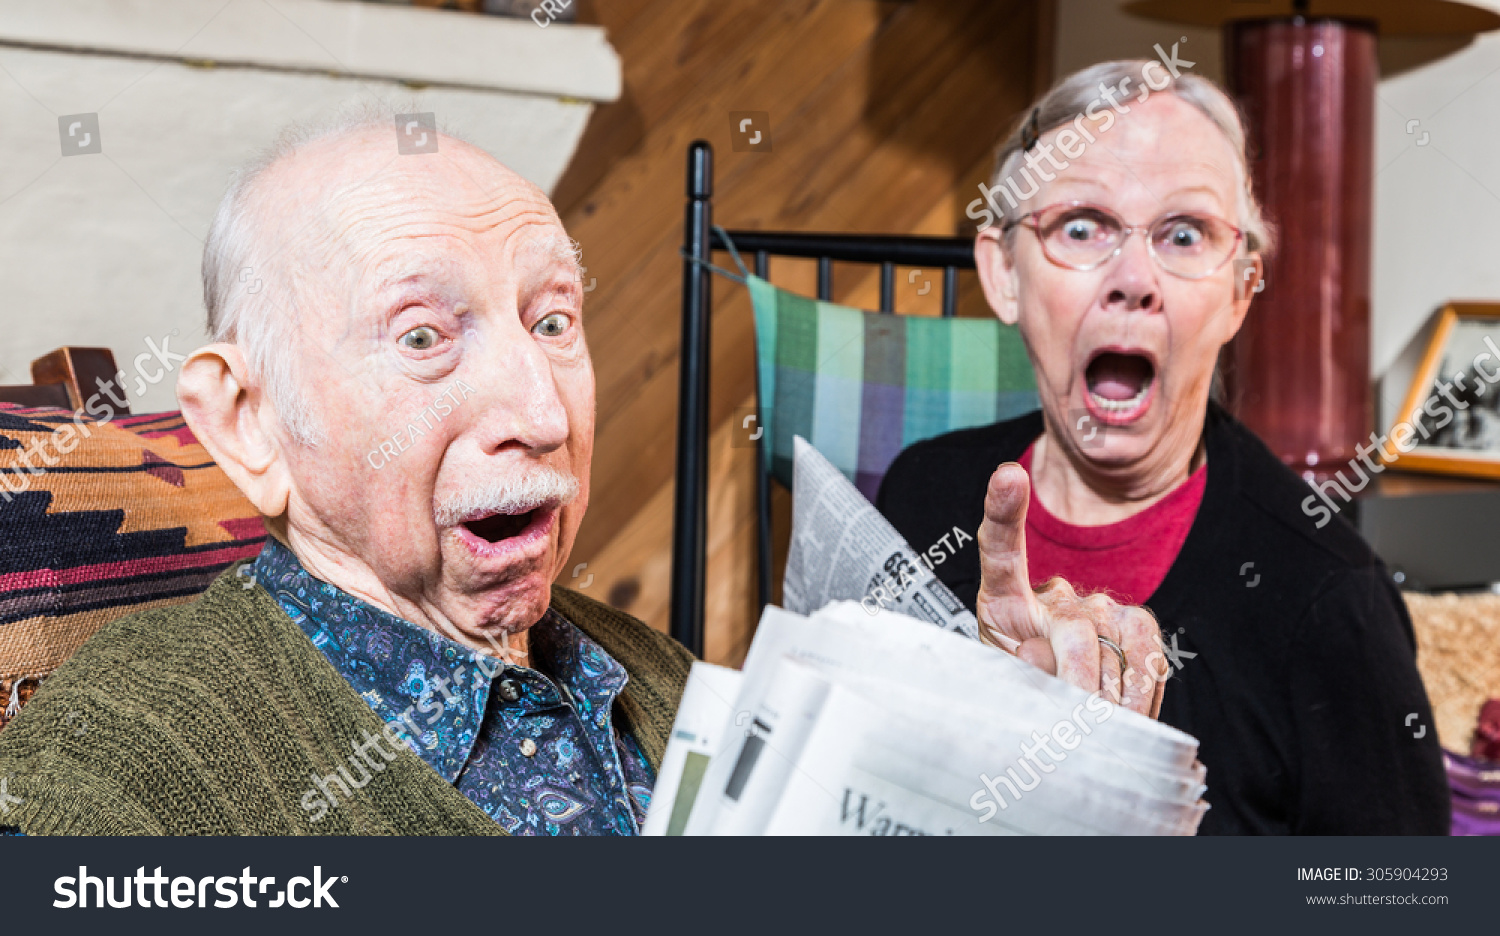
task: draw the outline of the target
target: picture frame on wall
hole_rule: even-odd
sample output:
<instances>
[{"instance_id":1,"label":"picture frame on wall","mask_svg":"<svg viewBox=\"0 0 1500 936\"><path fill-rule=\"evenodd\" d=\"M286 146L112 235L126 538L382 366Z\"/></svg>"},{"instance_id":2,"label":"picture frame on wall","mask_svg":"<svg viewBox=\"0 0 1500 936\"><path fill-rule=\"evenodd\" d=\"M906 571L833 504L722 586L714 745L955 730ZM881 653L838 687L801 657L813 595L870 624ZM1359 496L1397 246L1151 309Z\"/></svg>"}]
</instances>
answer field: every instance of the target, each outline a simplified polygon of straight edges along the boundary
<instances>
[{"instance_id":1,"label":"picture frame on wall","mask_svg":"<svg viewBox=\"0 0 1500 936\"><path fill-rule=\"evenodd\" d=\"M1500 479L1500 302L1494 303L1451 303L1445 306L1385 445L1385 461L1396 468L1423 472Z\"/></svg>"}]
</instances>

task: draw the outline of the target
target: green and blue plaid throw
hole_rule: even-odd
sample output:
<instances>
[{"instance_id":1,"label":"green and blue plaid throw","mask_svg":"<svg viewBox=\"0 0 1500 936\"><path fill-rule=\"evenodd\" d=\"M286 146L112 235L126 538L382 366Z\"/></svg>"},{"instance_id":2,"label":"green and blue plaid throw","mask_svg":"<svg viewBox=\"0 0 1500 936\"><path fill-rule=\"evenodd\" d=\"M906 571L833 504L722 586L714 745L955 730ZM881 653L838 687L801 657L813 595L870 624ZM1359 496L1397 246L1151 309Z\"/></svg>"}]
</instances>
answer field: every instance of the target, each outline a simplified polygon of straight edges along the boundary
<instances>
[{"instance_id":1,"label":"green and blue plaid throw","mask_svg":"<svg viewBox=\"0 0 1500 936\"><path fill-rule=\"evenodd\" d=\"M791 487L794 436L803 435L873 501L885 471L904 446L954 430L994 423L1038 408L1034 375L1018 330L990 318L939 318L877 314L792 294L754 275L746 277L756 316L760 404L759 418L768 439L769 469L780 482Z\"/></svg>"}]
</instances>

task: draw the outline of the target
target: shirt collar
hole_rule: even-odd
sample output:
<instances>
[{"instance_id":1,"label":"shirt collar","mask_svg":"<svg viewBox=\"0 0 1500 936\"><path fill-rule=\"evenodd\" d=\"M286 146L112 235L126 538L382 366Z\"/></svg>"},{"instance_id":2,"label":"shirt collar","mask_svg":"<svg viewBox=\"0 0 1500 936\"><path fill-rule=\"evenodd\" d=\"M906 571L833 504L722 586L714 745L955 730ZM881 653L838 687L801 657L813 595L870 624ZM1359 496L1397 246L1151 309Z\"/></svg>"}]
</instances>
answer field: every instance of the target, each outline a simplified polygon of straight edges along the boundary
<instances>
[{"instance_id":1,"label":"shirt collar","mask_svg":"<svg viewBox=\"0 0 1500 936\"><path fill-rule=\"evenodd\" d=\"M287 547L271 536L254 563L254 581L266 588L346 681L384 721L407 724L410 747L450 783L457 781L479 738L493 686L502 683L503 720L510 725L517 718L572 703L597 748L608 743L609 716L614 699L629 680L623 666L573 624L551 609L529 631L531 658L537 669L510 665L383 610L311 575Z\"/></svg>"}]
</instances>

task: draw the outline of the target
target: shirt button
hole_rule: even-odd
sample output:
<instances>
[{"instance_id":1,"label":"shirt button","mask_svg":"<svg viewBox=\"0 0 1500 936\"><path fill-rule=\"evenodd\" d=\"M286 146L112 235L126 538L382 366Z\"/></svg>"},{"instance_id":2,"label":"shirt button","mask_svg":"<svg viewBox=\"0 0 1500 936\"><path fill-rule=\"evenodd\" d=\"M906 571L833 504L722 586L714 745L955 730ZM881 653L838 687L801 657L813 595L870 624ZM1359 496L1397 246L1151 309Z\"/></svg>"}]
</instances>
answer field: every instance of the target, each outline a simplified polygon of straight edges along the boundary
<instances>
[{"instance_id":1,"label":"shirt button","mask_svg":"<svg viewBox=\"0 0 1500 936\"><path fill-rule=\"evenodd\" d=\"M519 685L514 679L506 679L501 681L499 688L499 693L501 697L505 702L512 703L518 700L521 694Z\"/></svg>"},{"instance_id":2,"label":"shirt button","mask_svg":"<svg viewBox=\"0 0 1500 936\"><path fill-rule=\"evenodd\" d=\"M521 741L520 746L520 752L525 756L529 758L535 755L538 749L534 740L528 738Z\"/></svg>"}]
</instances>

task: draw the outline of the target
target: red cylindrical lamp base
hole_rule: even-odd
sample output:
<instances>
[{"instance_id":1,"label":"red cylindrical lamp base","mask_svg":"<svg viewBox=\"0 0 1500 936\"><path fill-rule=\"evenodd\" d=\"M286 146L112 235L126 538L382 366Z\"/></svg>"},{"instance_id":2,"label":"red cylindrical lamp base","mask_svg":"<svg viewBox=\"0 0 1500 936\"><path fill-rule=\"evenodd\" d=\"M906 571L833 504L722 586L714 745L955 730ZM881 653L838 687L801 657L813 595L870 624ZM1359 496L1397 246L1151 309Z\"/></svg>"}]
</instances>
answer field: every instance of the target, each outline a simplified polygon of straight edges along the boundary
<instances>
[{"instance_id":1,"label":"red cylindrical lamp base","mask_svg":"<svg viewBox=\"0 0 1500 936\"><path fill-rule=\"evenodd\" d=\"M1231 23L1225 29L1227 78L1249 119L1253 180L1266 214L1277 229L1278 249L1266 264L1266 287L1256 296L1245 325L1227 352L1225 374L1232 409L1289 467L1311 479L1342 467L1371 434L1370 327L1373 118L1378 71L1374 25L1342 21L1293 19Z\"/></svg>"}]
</instances>

